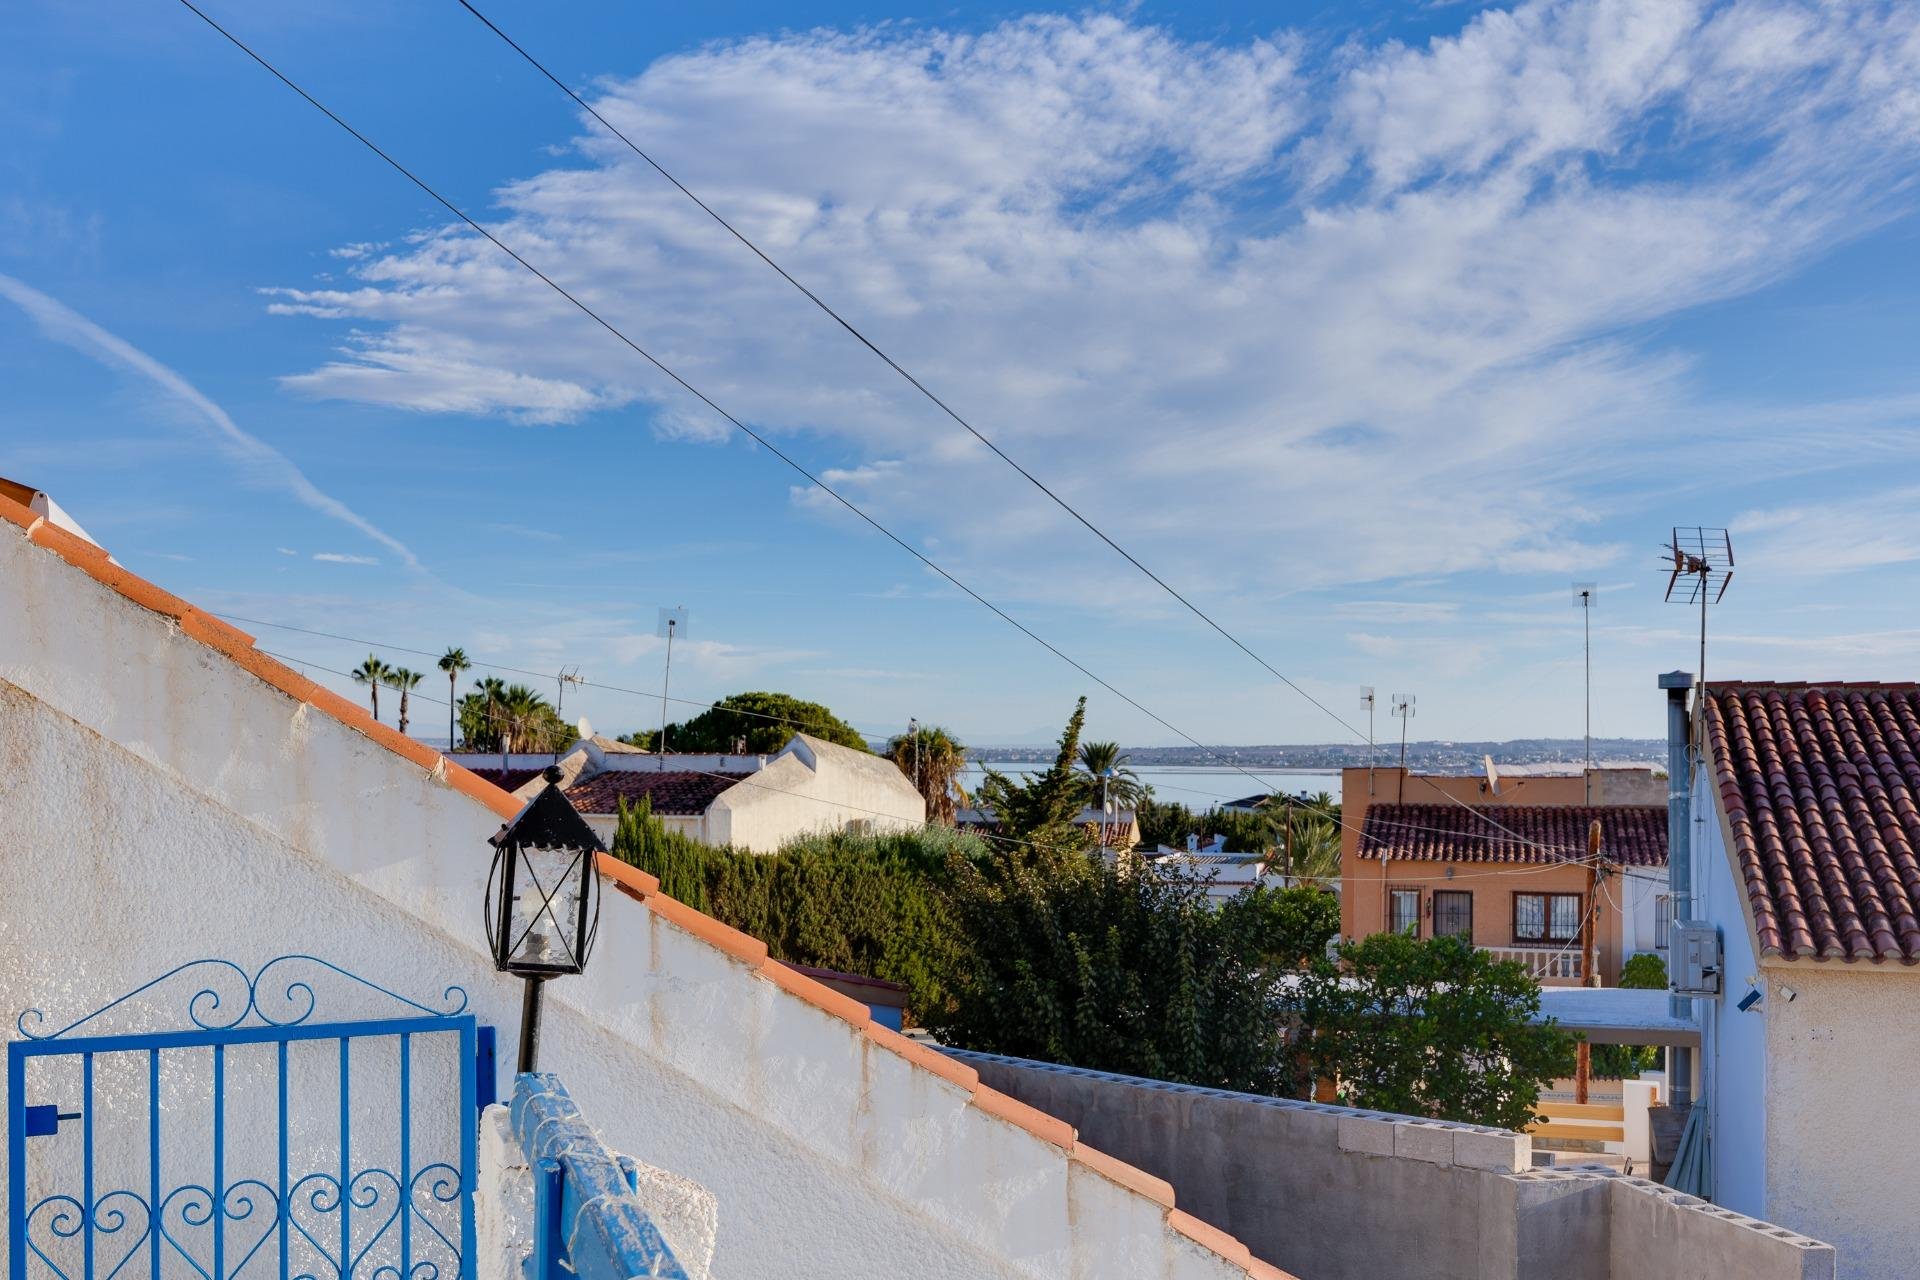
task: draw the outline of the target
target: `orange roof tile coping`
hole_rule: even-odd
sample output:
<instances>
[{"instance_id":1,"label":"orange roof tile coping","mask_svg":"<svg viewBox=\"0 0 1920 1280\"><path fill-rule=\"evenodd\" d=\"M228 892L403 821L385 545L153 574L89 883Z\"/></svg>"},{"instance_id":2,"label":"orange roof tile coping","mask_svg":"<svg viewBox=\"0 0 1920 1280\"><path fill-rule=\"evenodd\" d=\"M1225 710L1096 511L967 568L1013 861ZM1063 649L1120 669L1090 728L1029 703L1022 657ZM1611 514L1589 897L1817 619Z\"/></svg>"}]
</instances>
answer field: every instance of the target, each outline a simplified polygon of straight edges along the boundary
<instances>
[{"instance_id":1,"label":"orange roof tile coping","mask_svg":"<svg viewBox=\"0 0 1920 1280\"><path fill-rule=\"evenodd\" d=\"M56 555L131 602L176 621L183 634L218 653L281 692L332 717L507 819L520 810L520 801L439 753L379 722L357 705L256 650L253 638L117 564L100 548L47 522L29 508L0 493L0 518L19 526L29 541ZM764 943L660 893L657 878L603 854L596 868L660 916L728 953L759 965L759 971L785 990L853 1024L877 1044L918 1067L971 1090L971 1103L987 1114L1013 1123L1129 1189L1167 1205L1172 1191L1164 1181L1095 1150L1078 1145L1071 1125L1002 1093L980 1085L974 1070L873 1022L867 1007L767 957ZM1168 1223L1173 1229L1249 1271L1256 1280L1295 1280L1287 1273L1253 1260L1245 1244L1178 1209L1169 1209Z\"/></svg>"},{"instance_id":2,"label":"orange roof tile coping","mask_svg":"<svg viewBox=\"0 0 1920 1280\"><path fill-rule=\"evenodd\" d=\"M1235 1237L1179 1209L1171 1209L1168 1215L1168 1225L1197 1244L1251 1270L1253 1259L1248 1247Z\"/></svg>"},{"instance_id":3,"label":"orange roof tile coping","mask_svg":"<svg viewBox=\"0 0 1920 1280\"><path fill-rule=\"evenodd\" d=\"M973 1101L976 1106L986 1113L1008 1121L1028 1131L1036 1137L1069 1152L1075 1144L1077 1134L1070 1125L1049 1114L998 1091L983 1085L976 1088Z\"/></svg>"},{"instance_id":4,"label":"orange roof tile coping","mask_svg":"<svg viewBox=\"0 0 1920 1280\"><path fill-rule=\"evenodd\" d=\"M42 523L44 518L32 511L30 507L7 496L0 494L0 517L18 525L30 536L36 526Z\"/></svg>"},{"instance_id":5,"label":"orange roof tile coping","mask_svg":"<svg viewBox=\"0 0 1920 1280\"><path fill-rule=\"evenodd\" d=\"M1300 1280L1296 1276L1258 1258L1252 1258L1248 1268L1248 1275L1254 1280Z\"/></svg>"},{"instance_id":6,"label":"orange roof tile coping","mask_svg":"<svg viewBox=\"0 0 1920 1280\"><path fill-rule=\"evenodd\" d=\"M764 942L694 909L658 891L645 896L645 905L656 914L732 956L756 967L764 964L767 958L767 948Z\"/></svg>"},{"instance_id":7,"label":"orange roof tile coping","mask_svg":"<svg viewBox=\"0 0 1920 1280\"><path fill-rule=\"evenodd\" d=\"M978 1073L975 1069L877 1022L870 1022L867 1028L869 1036L882 1047L966 1090L971 1095L979 1086Z\"/></svg>"},{"instance_id":8,"label":"orange roof tile coping","mask_svg":"<svg viewBox=\"0 0 1920 1280\"><path fill-rule=\"evenodd\" d=\"M761 965L760 973L785 990L819 1007L828 1013L864 1030L871 1025L871 1011L867 1005L796 971L782 961L768 958Z\"/></svg>"},{"instance_id":9,"label":"orange roof tile coping","mask_svg":"<svg viewBox=\"0 0 1920 1280\"><path fill-rule=\"evenodd\" d=\"M1170 1183L1076 1140L1069 1154L1071 1159L1116 1183L1149 1198L1171 1210L1175 1204L1175 1191Z\"/></svg>"},{"instance_id":10,"label":"orange roof tile coping","mask_svg":"<svg viewBox=\"0 0 1920 1280\"><path fill-rule=\"evenodd\" d=\"M628 864L610 854L603 853L597 859L596 868L600 873L628 890L642 900L659 892L659 880L654 876ZM474 782L499 791L493 784L468 773Z\"/></svg>"}]
</instances>

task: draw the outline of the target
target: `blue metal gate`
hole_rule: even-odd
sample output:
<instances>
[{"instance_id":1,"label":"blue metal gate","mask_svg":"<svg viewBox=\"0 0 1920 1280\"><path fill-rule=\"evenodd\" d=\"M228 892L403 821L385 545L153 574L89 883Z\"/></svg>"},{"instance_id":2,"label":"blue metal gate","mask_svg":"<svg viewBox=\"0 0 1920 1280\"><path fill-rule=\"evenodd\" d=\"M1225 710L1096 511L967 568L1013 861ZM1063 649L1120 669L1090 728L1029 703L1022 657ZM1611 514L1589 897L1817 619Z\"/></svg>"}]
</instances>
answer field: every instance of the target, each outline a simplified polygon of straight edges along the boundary
<instances>
[{"instance_id":1,"label":"blue metal gate","mask_svg":"<svg viewBox=\"0 0 1920 1280\"><path fill-rule=\"evenodd\" d=\"M460 987L448 987L435 1010L314 957L283 955L250 973L225 959L185 964L76 1021L49 1033L40 1010L21 1013L8 1049L8 1280L472 1280L473 1190L478 1080L475 1023ZM193 970L202 981L170 1028L151 1015L173 979ZM378 1004L388 1015L318 1023L316 984L351 1005ZM126 1020L147 1025L119 1033L108 1028Z\"/></svg>"}]
</instances>

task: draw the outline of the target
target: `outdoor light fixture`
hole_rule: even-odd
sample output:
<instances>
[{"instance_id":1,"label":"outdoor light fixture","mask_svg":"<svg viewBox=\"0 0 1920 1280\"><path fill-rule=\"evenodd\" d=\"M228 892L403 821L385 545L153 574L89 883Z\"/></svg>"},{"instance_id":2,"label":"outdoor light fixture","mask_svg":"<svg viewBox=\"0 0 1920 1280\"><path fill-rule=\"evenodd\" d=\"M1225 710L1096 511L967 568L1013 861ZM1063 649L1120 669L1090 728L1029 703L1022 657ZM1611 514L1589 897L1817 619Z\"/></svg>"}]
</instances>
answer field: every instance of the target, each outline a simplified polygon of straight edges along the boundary
<instances>
[{"instance_id":1,"label":"outdoor light fixture","mask_svg":"<svg viewBox=\"0 0 1920 1280\"><path fill-rule=\"evenodd\" d=\"M546 786L489 840L496 850L488 883L484 915L495 968L525 978L518 1072L534 1070L541 1008L541 987L549 978L583 972L597 929L600 901L595 862L605 846L560 789L561 769L552 765L543 772Z\"/></svg>"}]
</instances>

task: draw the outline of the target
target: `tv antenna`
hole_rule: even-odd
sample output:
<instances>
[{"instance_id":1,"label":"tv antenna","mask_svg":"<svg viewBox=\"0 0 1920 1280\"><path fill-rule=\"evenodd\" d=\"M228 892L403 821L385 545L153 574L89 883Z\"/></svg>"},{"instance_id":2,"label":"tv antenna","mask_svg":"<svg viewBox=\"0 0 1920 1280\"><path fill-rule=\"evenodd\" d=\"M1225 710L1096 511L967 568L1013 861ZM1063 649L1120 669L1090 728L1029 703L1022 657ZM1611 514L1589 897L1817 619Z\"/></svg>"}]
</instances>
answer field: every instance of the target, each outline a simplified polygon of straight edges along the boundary
<instances>
[{"instance_id":1,"label":"tv antenna","mask_svg":"<svg viewBox=\"0 0 1920 1280\"><path fill-rule=\"evenodd\" d=\"M1585 759L1583 775L1585 783L1585 805L1592 806L1591 695L1591 611L1597 595L1597 584L1590 582L1575 582L1573 586L1573 603L1582 610L1583 617L1585 722L1584 729Z\"/></svg>"},{"instance_id":2,"label":"tv antenna","mask_svg":"<svg viewBox=\"0 0 1920 1280\"><path fill-rule=\"evenodd\" d=\"M1699 669L1695 707L1693 767L1699 766L1706 680L1707 619L1709 605L1722 601L1734 572L1734 558L1728 529L1708 527L1673 527L1671 544L1667 549L1670 573L1665 598L1670 603L1699 606Z\"/></svg>"},{"instance_id":3,"label":"tv antenna","mask_svg":"<svg viewBox=\"0 0 1920 1280\"><path fill-rule=\"evenodd\" d=\"M1406 752L1408 723L1415 715L1416 695L1409 693L1392 694L1391 714L1402 720L1398 792L1397 803L1403 803L1406 774Z\"/></svg>"},{"instance_id":4,"label":"tv antenna","mask_svg":"<svg viewBox=\"0 0 1920 1280\"><path fill-rule=\"evenodd\" d=\"M563 667L556 677L557 695L555 711L556 717L561 717L564 709L564 696L566 687L570 684L577 686L584 682L577 665ZM561 746L557 741L553 757L556 764L560 761Z\"/></svg>"},{"instance_id":5,"label":"tv antenna","mask_svg":"<svg viewBox=\"0 0 1920 1280\"><path fill-rule=\"evenodd\" d=\"M1368 751L1369 797L1373 796L1374 784L1375 751L1374 744L1374 718L1376 706L1376 698L1374 686L1364 685L1360 687L1360 702L1368 717Z\"/></svg>"},{"instance_id":6,"label":"tv antenna","mask_svg":"<svg viewBox=\"0 0 1920 1280\"><path fill-rule=\"evenodd\" d=\"M656 634L666 639L661 702L661 728L657 768L664 770L667 747L668 706L670 683L671 657L676 635L684 640L687 634L688 612L684 605L671 608L659 608Z\"/></svg>"}]
</instances>

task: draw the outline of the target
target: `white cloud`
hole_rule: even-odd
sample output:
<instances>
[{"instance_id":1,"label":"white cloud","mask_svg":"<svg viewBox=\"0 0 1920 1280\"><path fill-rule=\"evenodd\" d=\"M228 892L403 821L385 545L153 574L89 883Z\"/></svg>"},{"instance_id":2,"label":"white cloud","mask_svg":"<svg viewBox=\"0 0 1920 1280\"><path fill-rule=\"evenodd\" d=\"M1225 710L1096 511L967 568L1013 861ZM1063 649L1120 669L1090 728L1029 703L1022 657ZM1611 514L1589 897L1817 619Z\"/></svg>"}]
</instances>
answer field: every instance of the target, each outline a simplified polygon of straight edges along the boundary
<instances>
[{"instance_id":1,"label":"white cloud","mask_svg":"<svg viewBox=\"0 0 1920 1280\"><path fill-rule=\"evenodd\" d=\"M423 567L407 546L313 484L286 455L242 429L221 407L170 368L47 295L10 276L0 275L0 294L20 307L47 336L110 366L134 372L155 385L209 430L218 449L241 466L254 482L284 490L304 506L347 525L393 552L414 570Z\"/></svg>"},{"instance_id":2,"label":"white cloud","mask_svg":"<svg viewBox=\"0 0 1920 1280\"><path fill-rule=\"evenodd\" d=\"M1621 486L1644 475L1696 411L1687 360L1621 336L1629 327L1763 286L1893 212L1891 178L1920 145L1920 10L1900 5L1816 6L1789 1L1564 0L1475 15L1454 38L1316 54L1290 36L1229 46L1192 43L1111 15L1019 18L975 36L897 27L852 34L816 31L707 46L604 85L596 105L1002 445L1170 579L1209 599L1305 586L1498 570L1588 574L1628 553L1596 532ZM757 429L840 463L822 476L986 590L1043 600L1116 571L1111 556L882 367L617 144L588 132L576 160L504 188L490 226L638 341ZM644 402L668 439L720 440L728 429L490 246L455 228L351 257L352 287L280 290L273 310L356 324L337 359L288 380L303 393L553 423ZM802 484L795 505L825 511L838 505Z\"/></svg>"},{"instance_id":3,"label":"white cloud","mask_svg":"<svg viewBox=\"0 0 1920 1280\"><path fill-rule=\"evenodd\" d=\"M1728 528L1740 537L1736 549L1737 559L1761 566L1766 574L1823 575L1920 561L1920 488L1908 487L1836 501L1749 511L1738 516Z\"/></svg>"},{"instance_id":4,"label":"white cloud","mask_svg":"<svg viewBox=\"0 0 1920 1280\"><path fill-rule=\"evenodd\" d=\"M319 562L369 566L378 564L379 560L373 557L340 553L323 552L313 554L312 559Z\"/></svg>"}]
</instances>

